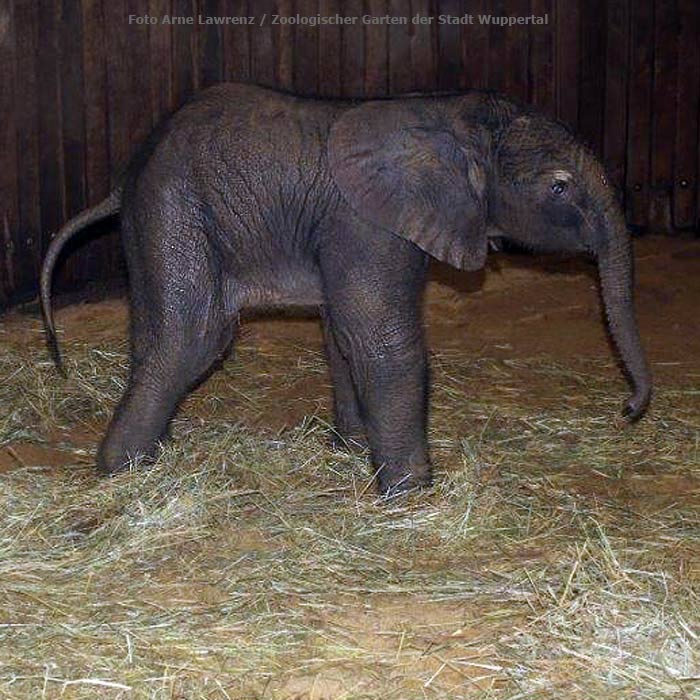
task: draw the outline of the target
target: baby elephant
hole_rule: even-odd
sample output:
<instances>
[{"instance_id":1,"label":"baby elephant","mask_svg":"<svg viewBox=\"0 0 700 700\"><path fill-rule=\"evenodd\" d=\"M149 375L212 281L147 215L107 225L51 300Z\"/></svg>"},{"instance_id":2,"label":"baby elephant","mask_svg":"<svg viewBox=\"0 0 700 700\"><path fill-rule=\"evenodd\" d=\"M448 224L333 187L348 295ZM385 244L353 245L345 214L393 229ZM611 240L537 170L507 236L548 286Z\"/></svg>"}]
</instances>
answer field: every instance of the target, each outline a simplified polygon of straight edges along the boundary
<instances>
[{"instance_id":1,"label":"baby elephant","mask_svg":"<svg viewBox=\"0 0 700 700\"><path fill-rule=\"evenodd\" d=\"M392 494L429 484L431 476L426 433L428 387L422 304L429 255L467 271L484 267L491 235L538 250L588 253L597 260L607 320L634 391L623 410L630 421L642 415L650 399L651 381L635 320L631 245L624 219L599 161L562 125L494 93L478 91L439 97L412 97L362 102L304 99L245 84L221 84L202 92L156 131L131 165L122 186L101 203L67 223L51 243L41 273L41 298L50 346L60 364L50 304L51 273L62 246L83 226L120 210L123 243L131 287L131 366L129 382L98 453L98 468L108 475L127 468L133 460L153 456L179 402L230 344L240 311L245 308L319 304L332 377L337 433L346 438L367 438L381 493Z\"/></svg>"}]
</instances>

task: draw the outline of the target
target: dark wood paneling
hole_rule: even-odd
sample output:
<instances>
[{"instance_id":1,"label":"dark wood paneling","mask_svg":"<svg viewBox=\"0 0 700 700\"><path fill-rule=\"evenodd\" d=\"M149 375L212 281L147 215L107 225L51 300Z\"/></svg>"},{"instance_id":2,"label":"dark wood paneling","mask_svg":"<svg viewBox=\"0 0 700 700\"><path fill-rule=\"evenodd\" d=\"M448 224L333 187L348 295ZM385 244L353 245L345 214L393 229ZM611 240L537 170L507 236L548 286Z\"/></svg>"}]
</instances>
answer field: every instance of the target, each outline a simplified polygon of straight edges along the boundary
<instances>
[{"instance_id":1,"label":"dark wood paneling","mask_svg":"<svg viewBox=\"0 0 700 700\"><path fill-rule=\"evenodd\" d=\"M650 144L652 105L651 98L652 90L653 30L653 4L649 2L632 2L630 6L630 66L628 86L627 165L626 181L627 183L626 196L627 218L630 223L643 227L648 221L650 178Z\"/></svg>"},{"instance_id":2,"label":"dark wood paneling","mask_svg":"<svg viewBox=\"0 0 700 700\"><path fill-rule=\"evenodd\" d=\"M503 72L504 76L503 83L503 91L510 96L526 101L528 97L529 28L522 23L500 29L505 35L505 50ZM530 14L529 0L510 0L502 6L500 14L517 17L524 17Z\"/></svg>"},{"instance_id":3,"label":"dark wood paneling","mask_svg":"<svg viewBox=\"0 0 700 700\"><path fill-rule=\"evenodd\" d=\"M387 0L35 0L0 0L0 59L6 70L0 83L0 234L0 304L35 287L40 256L51 236L71 214L102 199L117 184L131 156L150 128L201 87L224 80L251 81L309 95L357 97L464 88L492 88L529 102L570 124L603 156L614 182L622 187L630 224L660 228L697 226L698 220L700 77L700 4L695 0ZM67 278L76 284L84 277L106 276L112 269L117 240L105 238L80 250L66 262ZM352 24L272 24L272 15L312 15L356 17ZM481 23L479 15L548 16L549 24L505 26ZM199 16L255 17L254 23L198 24ZM404 24L365 24L362 15L406 17ZM472 16L472 21L458 25L438 23L438 15ZM155 16L155 24L128 24L128 14ZM192 24L163 24L164 15L193 17ZM412 23L417 14L429 21Z\"/></svg>"},{"instance_id":4,"label":"dark wood paneling","mask_svg":"<svg viewBox=\"0 0 700 700\"><path fill-rule=\"evenodd\" d=\"M290 91L294 89L294 78L295 26L290 23L283 23L274 27L273 35L276 59L275 85L282 89ZM294 0L277 0L275 11L283 17L293 17L295 13L295 5Z\"/></svg>"},{"instance_id":5,"label":"dark wood paneling","mask_svg":"<svg viewBox=\"0 0 700 700\"><path fill-rule=\"evenodd\" d=\"M128 98L130 119L129 124L131 146L130 150L132 154L147 137L151 130L152 116L144 106L148 104L151 93L151 63L149 33L148 25L128 25L129 29L128 41L130 58L129 63L129 89ZM129 0L127 7L129 14L137 15L143 11L143 4L141 0ZM196 51L196 42L191 50ZM195 89L199 86L195 82Z\"/></svg>"},{"instance_id":6,"label":"dark wood paneling","mask_svg":"<svg viewBox=\"0 0 700 700\"><path fill-rule=\"evenodd\" d=\"M510 68L507 64L507 35L506 31L503 27L495 25L489 25L489 51L488 55L489 71L489 88L499 91L505 91L507 83L507 75ZM506 0L494 0L494 2L489 4L488 12L497 15L503 15L506 11Z\"/></svg>"},{"instance_id":7,"label":"dark wood paneling","mask_svg":"<svg viewBox=\"0 0 700 700\"><path fill-rule=\"evenodd\" d=\"M556 76L555 88L556 92L556 109L558 118L573 128L578 128L579 82L580 55L579 50L579 9L580 3L576 0L558 0L555 6Z\"/></svg>"},{"instance_id":8,"label":"dark wood paneling","mask_svg":"<svg viewBox=\"0 0 700 700\"><path fill-rule=\"evenodd\" d=\"M678 0L679 18L678 55L679 68L677 79L677 90L678 108L676 114L676 128L673 191L673 218L675 226L683 228L698 226L698 201L700 145L698 141L698 116L700 112L700 43L700 3L696 0Z\"/></svg>"},{"instance_id":9,"label":"dark wood paneling","mask_svg":"<svg viewBox=\"0 0 700 700\"><path fill-rule=\"evenodd\" d=\"M107 69L108 117L110 165L110 189L116 186L121 174L127 163L131 153L129 127L133 98L130 94L130 29L127 23L128 9L126 0L109 0L104 2L103 9L106 26L110 28L106 33L107 43Z\"/></svg>"},{"instance_id":10,"label":"dark wood paneling","mask_svg":"<svg viewBox=\"0 0 700 700\"><path fill-rule=\"evenodd\" d=\"M223 29L223 51L224 79L230 81L249 81L251 74L251 34L255 28L244 23L226 25ZM231 16L248 18L251 15L247 0L227 0L227 9Z\"/></svg>"},{"instance_id":11,"label":"dark wood paneling","mask_svg":"<svg viewBox=\"0 0 700 700\"><path fill-rule=\"evenodd\" d=\"M442 90L455 90L460 87L462 71L462 49L461 45L462 37L461 25L450 23L438 24L437 36L438 40L438 88ZM454 17L463 16L462 0L439 0L437 7L438 16L443 15Z\"/></svg>"},{"instance_id":12,"label":"dark wood paneling","mask_svg":"<svg viewBox=\"0 0 700 700\"><path fill-rule=\"evenodd\" d=\"M364 95L371 97L379 97L387 95L389 86L388 24L365 24L365 70ZM365 15L380 17L388 13L388 0L365 0Z\"/></svg>"},{"instance_id":13,"label":"dark wood paneling","mask_svg":"<svg viewBox=\"0 0 700 700\"><path fill-rule=\"evenodd\" d=\"M62 0L60 23L60 92L62 139L65 185L66 216L71 217L83 210L86 206L85 155L84 80L83 34L82 11L80 0Z\"/></svg>"},{"instance_id":14,"label":"dark wood paneling","mask_svg":"<svg viewBox=\"0 0 700 700\"><path fill-rule=\"evenodd\" d=\"M16 165L18 208L19 217L14 247L15 261L13 265L18 276L14 282L21 288L32 289L36 279L41 259L41 229L40 206L41 199L40 186L39 129L37 70L37 53L39 25L38 9L35 3L18 3L14 9L14 25L17 47L22 47L22 51L15 51L15 114L22 117L16 119ZM0 136L11 137L12 131L10 127ZM11 164L5 173L6 178L12 175ZM13 83L9 80L4 88L9 88ZM7 123L0 117L0 122Z\"/></svg>"},{"instance_id":15,"label":"dark wood paneling","mask_svg":"<svg viewBox=\"0 0 700 700\"><path fill-rule=\"evenodd\" d=\"M199 87L200 72L197 64L199 37L199 26L191 24L175 24L171 27L173 47L173 96L175 106L180 105L196 92ZM197 3L193 0L172 0L172 14L177 17L196 17Z\"/></svg>"},{"instance_id":16,"label":"dark wood paneling","mask_svg":"<svg viewBox=\"0 0 700 700\"><path fill-rule=\"evenodd\" d=\"M411 92L414 88L413 83L413 73L411 63L411 40L415 27L411 23L391 25L389 29L388 47L389 63L389 92L393 95ZM406 17L409 23L411 19L411 8L409 0L389 0L389 14L398 17Z\"/></svg>"},{"instance_id":17,"label":"dark wood paneling","mask_svg":"<svg viewBox=\"0 0 700 700\"><path fill-rule=\"evenodd\" d=\"M555 77L555 50L554 33L551 25L533 25L529 28L529 63L528 82L529 90L528 101L536 106L548 115L552 116L556 114ZM550 22L554 22L554 0L531 0L530 11L532 15L540 17L546 16Z\"/></svg>"},{"instance_id":18,"label":"dark wood paneling","mask_svg":"<svg viewBox=\"0 0 700 700\"><path fill-rule=\"evenodd\" d=\"M17 285L15 266L15 251L19 221L19 206L17 194L17 177L16 110L14 83L14 71L8 71L0 82L0 125L0 154L5 154L6 167L0 168L0 263L0 300L6 300ZM15 66L15 29L12 3L7 0L0 0L0 66Z\"/></svg>"},{"instance_id":19,"label":"dark wood paneling","mask_svg":"<svg viewBox=\"0 0 700 700\"><path fill-rule=\"evenodd\" d=\"M145 24L129 24L129 14L140 14L138 0L110 0L104 2L103 9L106 25L109 29L106 34L109 53L107 60L109 143L110 151L111 186L115 187L120 183L131 156L149 133L153 120L153 110L148 108L152 96L151 83L149 29ZM182 100L187 91L185 85L189 85L192 74L185 69L175 75L181 79L176 81L180 90L177 97ZM193 64L189 54L185 63ZM183 82L182 77L186 73L189 77Z\"/></svg>"},{"instance_id":20,"label":"dark wood paneling","mask_svg":"<svg viewBox=\"0 0 700 700\"><path fill-rule=\"evenodd\" d=\"M319 72L318 49L319 30L317 26L312 26L308 24L300 24L295 26L294 39L294 89L298 94L307 95L317 95L319 86ZM313 17L319 13L319 0L296 0L295 6L297 14L304 17Z\"/></svg>"},{"instance_id":21,"label":"dark wood paneling","mask_svg":"<svg viewBox=\"0 0 700 700\"><path fill-rule=\"evenodd\" d=\"M669 231L671 226L671 195L673 184L673 163L675 140L677 97L677 88L676 81L678 69L677 38L679 33L677 0L655 0L654 37L654 63L652 97L653 111L651 140L651 178L649 224L654 230Z\"/></svg>"},{"instance_id":22,"label":"dark wood paneling","mask_svg":"<svg viewBox=\"0 0 700 700\"><path fill-rule=\"evenodd\" d=\"M150 52L151 98L151 121L154 126L173 108L173 60L172 29L170 25L159 22L149 25L148 30ZM159 18L172 13L171 0L149 0L149 16Z\"/></svg>"},{"instance_id":23,"label":"dark wood paneling","mask_svg":"<svg viewBox=\"0 0 700 700\"><path fill-rule=\"evenodd\" d=\"M627 103L627 83L629 67L629 10L631 0L609 0L607 11L607 35L605 59L605 102L603 156L610 176L615 186L623 192L626 155L626 129L628 116Z\"/></svg>"},{"instance_id":24,"label":"dark wood paneling","mask_svg":"<svg viewBox=\"0 0 700 700\"><path fill-rule=\"evenodd\" d=\"M94 0L83 4L83 73L85 93L87 97L84 101L85 127L85 166L87 199L90 205L94 205L103 199L109 193L109 171L108 102L108 89L105 45L105 21L102 4L102 0Z\"/></svg>"},{"instance_id":25,"label":"dark wood paneling","mask_svg":"<svg viewBox=\"0 0 700 700\"><path fill-rule=\"evenodd\" d=\"M85 139L85 163L86 195L89 206L96 204L109 194L110 186L109 122L108 113L107 54L104 49L106 40L103 0L91 0L83 3L83 60ZM113 234L109 236L92 237L80 252L83 262L81 266L86 278L94 278L97 274L106 276L116 274L120 258L118 237ZM70 259L69 268L74 263Z\"/></svg>"},{"instance_id":26,"label":"dark wood paneling","mask_svg":"<svg viewBox=\"0 0 700 700\"><path fill-rule=\"evenodd\" d=\"M80 0L61 0L61 10L59 27L60 83L60 96L62 136L62 155L64 166L64 192L66 217L71 218L87 207L85 168L85 139L83 55L83 36L82 9ZM82 250L73 260L60 281L60 285L75 286L88 274L89 261Z\"/></svg>"},{"instance_id":27,"label":"dark wood paneling","mask_svg":"<svg viewBox=\"0 0 700 700\"><path fill-rule=\"evenodd\" d=\"M64 207L63 187L64 183L60 94L59 30L60 4L59 0L39 0L38 7L41 20L39 24L38 80L39 98L40 187L41 195L41 223L44 247L66 218Z\"/></svg>"},{"instance_id":28,"label":"dark wood paneling","mask_svg":"<svg viewBox=\"0 0 700 700\"><path fill-rule=\"evenodd\" d=\"M605 72L606 50L606 0L590 0L581 6L580 55L580 67L578 131L597 154L601 154L603 149L603 125L605 110Z\"/></svg>"},{"instance_id":29,"label":"dark wood paneling","mask_svg":"<svg viewBox=\"0 0 700 700\"><path fill-rule=\"evenodd\" d=\"M319 27L318 48L318 58L319 64L318 87L320 96L339 97L342 93L342 26L338 24L327 24ZM322 15L330 17L343 16L343 0L322 0L320 10Z\"/></svg>"},{"instance_id":30,"label":"dark wood paneling","mask_svg":"<svg viewBox=\"0 0 700 700\"><path fill-rule=\"evenodd\" d=\"M341 46L342 62L341 85L342 95L346 97L356 97L364 95L365 77L365 38L364 27L359 21L352 24L343 25L341 35ZM359 17L364 13L363 0L346 0L343 4L345 14L349 17Z\"/></svg>"},{"instance_id":31,"label":"dark wood paneling","mask_svg":"<svg viewBox=\"0 0 700 700\"><path fill-rule=\"evenodd\" d=\"M466 89L472 88L481 89L490 87L489 74L489 25L480 22L475 20L472 24L464 24L461 30L462 38L461 42L462 54L462 71L460 87ZM489 12L489 0L467 0L463 5L463 14L468 14L475 18Z\"/></svg>"},{"instance_id":32,"label":"dark wood paneling","mask_svg":"<svg viewBox=\"0 0 700 700\"><path fill-rule=\"evenodd\" d=\"M271 17L277 7L272 0L251 0L249 7L250 14L256 18L255 24L250 27L251 53L251 79L258 84L269 86L275 86L275 70L276 64L274 48L273 26Z\"/></svg>"},{"instance_id":33,"label":"dark wood paneling","mask_svg":"<svg viewBox=\"0 0 700 700\"><path fill-rule=\"evenodd\" d=\"M222 28L220 24L206 24L202 29L201 40L199 44L200 52L199 66L200 70L200 86L204 87L223 81ZM226 14L226 4L224 0L201 0L200 14L207 19L216 18Z\"/></svg>"},{"instance_id":34,"label":"dark wood paneling","mask_svg":"<svg viewBox=\"0 0 700 700\"><path fill-rule=\"evenodd\" d=\"M413 88L417 91L429 91L435 88L437 80L437 29L434 23L428 24L419 23L412 27L411 44L411 64L413 72ZM431 16L432 3L428 0L411 0L411 15Z\"/></svg>"}]
</instances>

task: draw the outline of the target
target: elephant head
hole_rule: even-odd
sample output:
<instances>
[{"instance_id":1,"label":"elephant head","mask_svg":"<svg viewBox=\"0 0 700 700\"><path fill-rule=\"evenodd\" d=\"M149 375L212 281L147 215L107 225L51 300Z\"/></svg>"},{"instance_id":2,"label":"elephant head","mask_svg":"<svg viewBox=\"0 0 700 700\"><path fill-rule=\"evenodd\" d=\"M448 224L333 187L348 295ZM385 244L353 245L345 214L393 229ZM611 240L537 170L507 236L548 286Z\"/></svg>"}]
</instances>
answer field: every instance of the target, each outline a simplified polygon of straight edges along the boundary
<instances>
[{"instance_id":1,"label":"elephant head","mask_svg":"<svg viewBox=\"0 0 700 700\"><path fill-rule=\"evenodd\" d=\"M597 262L604 305L611 332L634 390L622 413L631 421L642 415L651 397L651 379L640 341L633 303L633 262L630 239L620 207L598 161L563 125L487 93L472 93L465 96L366 103L344 113L332 127L328 151L330 167L340 191L356 213L373 224L404 237L438 259L461 269L474 270L485 265L489 235L497 235L535 250L590 254Z\"/></svg>"}]
</instances>

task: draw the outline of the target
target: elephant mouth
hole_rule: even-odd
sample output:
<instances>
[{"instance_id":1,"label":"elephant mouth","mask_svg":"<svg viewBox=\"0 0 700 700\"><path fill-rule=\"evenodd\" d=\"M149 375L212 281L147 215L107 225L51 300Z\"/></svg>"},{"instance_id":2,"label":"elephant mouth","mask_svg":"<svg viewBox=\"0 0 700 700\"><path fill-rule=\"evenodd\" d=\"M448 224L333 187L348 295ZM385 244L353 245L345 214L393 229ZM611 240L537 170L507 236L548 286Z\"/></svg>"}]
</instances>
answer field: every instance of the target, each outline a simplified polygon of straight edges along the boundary
<instances>
[{"instance_id":1,"label":"elephant mouth","mask_svg":"<svg viewBox=\"0 0 700 700\"><path fill-rule=\"evenodd\" d=\"M494 252L500 252L503 247L503 243L502 239L498 238L489 238L488 241L489 249Z\"/></svg>"},{"instance_id":2,"label":"elephant mouth","mask_svg":"<svg viewBox=\"0 0 700 700\"><path fill-rule=\"evenodd\" d=\"M504 240L506 236L503 230L496 226L489 224L487 228L487 236L489 249L495 252L500 252L503 248Z\"/></svg>"}]
</instances>

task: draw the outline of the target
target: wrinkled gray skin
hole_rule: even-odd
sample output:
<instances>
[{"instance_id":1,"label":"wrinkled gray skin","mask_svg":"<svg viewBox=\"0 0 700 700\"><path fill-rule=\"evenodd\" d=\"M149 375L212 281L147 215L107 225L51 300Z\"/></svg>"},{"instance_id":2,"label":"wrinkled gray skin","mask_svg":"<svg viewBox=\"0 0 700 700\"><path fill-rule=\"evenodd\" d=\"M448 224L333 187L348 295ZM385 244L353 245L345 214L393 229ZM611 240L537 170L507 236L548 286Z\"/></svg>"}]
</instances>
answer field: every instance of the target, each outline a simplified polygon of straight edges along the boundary
<instances>
[{"instance_id":1,"label":"wrinkled gray skin","mask_svg":"<svg viewBox=\"0 0 700 700\"><path fill-rule=\"evenodd\" d=\"M597 260L607 320L634 391L624 411L630 420L641 416L650 398L651 381L640 342L633 305L631 248L623 217L599 164L565 127L492 93L476 92L444 97L420 97L357 103L301 99L252 86L230 84L211 87L174 115L132 166L119 202L119 192L65 227L50 249L42 274L42 289L50 338L54 338L49 302L50 273L61 245L86 223L121 208L122 233L131 286L131 376L99 452L98 469L109 474L125 469L132 460L154 455L179 402L229 346L242 308L319 304L335 393L336 428L341 437L368 441L381 492L391 493L429 484L431 473L426 436L428 372L421 310L429 254L466 271L484 267L490 235L498 235L537 250L589 253Z\"/></svg>"}]
</instances>

